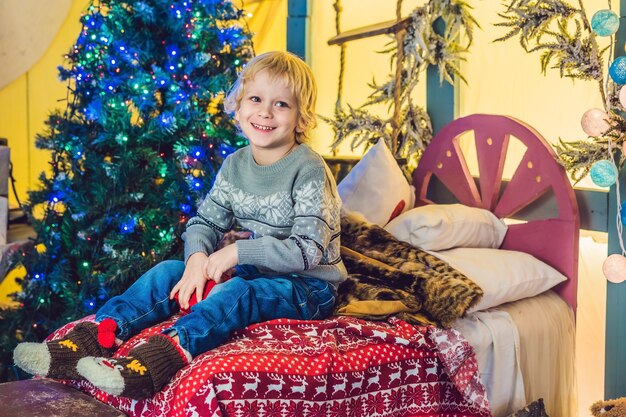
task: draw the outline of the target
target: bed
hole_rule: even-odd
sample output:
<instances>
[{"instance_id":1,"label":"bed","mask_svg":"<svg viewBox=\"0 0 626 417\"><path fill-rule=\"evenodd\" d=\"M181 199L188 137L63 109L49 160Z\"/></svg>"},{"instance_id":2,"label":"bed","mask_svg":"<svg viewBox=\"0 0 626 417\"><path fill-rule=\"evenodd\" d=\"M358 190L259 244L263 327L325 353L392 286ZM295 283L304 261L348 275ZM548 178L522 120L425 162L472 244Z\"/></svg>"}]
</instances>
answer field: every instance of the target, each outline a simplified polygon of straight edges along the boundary
<instances>
[{"instance_id":1,"label":"bed","mask_svg":"<svg viewBox=\"0 0 626 417\"><path fill-rule=\"evenodd\" d=\"M503 305L496 308L471 314L453 326L461 331L477 350L480 366L494 415L500 415L518 407L521 401L529 402L543 397L549 416L573 416L577 414L574 360L574 317L576 310L578 268L579 212L574 192L564 170L555 160L556 156L551 147L539 133L524 123L511 117L488 115L472 115L458 120L446 126L429 146L413 176L413 182L417 189L417 204L431 204L438 200L428 194L433 182L443 182L445 191L440 199L448 199L447 191L454 195L456 201L468 206L486 208L500 218L524 218L529 220L509 225L505 238L500 248L528 253L555 268L569 278L552 289L555 293L547 293ZM477 182L468 169L458 138L469 131L473 132L479 177ZM513 175L506 185L502 179L510 138L515 138L525 150L521 159L515 160L513 166L507 168ZM488 373L484 370L498 363L493 357L506 355L507 350L519 366L519 376L510 369ZM518 337L519 345L498 349L496 335L498 322L501 331L508 337ZM480 332L476 327L489 327L489 332ZM502 393L491 392L503 386Z\"/></svg>"},{"instance_id":2,"label":"bed","mask_svg":"<svg viewBox=\"0 0 626 417\"><path fill-rule=\"evenodd\" d=\"M472 312L449 328L412 325L394 316L378 321L340 315L321 321L275 320L254 325L235 333L227 343L194 359L190 365L180 370L163 391L143 402L107 395L84 381L63 381L132 416L490 416L503 416L529 401L544 397L551 417L573 415L562 395L573 386L573 324L576 301L578 234L578 211L573 191L563 169L555 162L554 152L539 134L523 123L509 117L489 115L473 115L453 121L437 135L425 151L413 176L416 206L437 204L440 200L488 210L500 218L513 218L520 210L529 220L509 225L501 249L530 254L559 271L567 279L550 291L529 298ZM526 148L510 181L502 182L506 150L512 137ZM459 137L474 137L479 173L477 181L470 172ZM146 330L125 343L115 355L123 355L138 343L172 323L178 317L172 317L169 321ZM71 322L49 337L60 338L76 324ZM553 207L539 214L531 206L538 204ZM443 257L447 253L432 251Z\"/></svg>"}]
</instances>

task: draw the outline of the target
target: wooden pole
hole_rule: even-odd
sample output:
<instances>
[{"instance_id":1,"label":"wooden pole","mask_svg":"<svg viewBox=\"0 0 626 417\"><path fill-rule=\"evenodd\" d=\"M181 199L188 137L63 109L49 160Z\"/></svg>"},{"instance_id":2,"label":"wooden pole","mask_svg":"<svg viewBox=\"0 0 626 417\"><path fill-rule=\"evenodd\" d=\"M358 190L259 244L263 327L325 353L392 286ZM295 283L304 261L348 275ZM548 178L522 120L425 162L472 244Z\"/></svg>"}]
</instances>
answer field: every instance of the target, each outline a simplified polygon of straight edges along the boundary
<instances>
[{"instance_id":1,"label":"wooden pole","mask_svg":"<svg viewBox=\"0 0 626 417\"><path fill-rule=\"evenodd\" d=\"M394 92L394 98L392 126L392 137L391 150L394 156L397 157L398 148L402 113L401 104L402 72L404 53L403 43L406 32L406 29L402 29L395 33L397 48L395 81ZM396 7L396 21L399 22L402 20L401 12L402 4L402 0L398 0Z\"/></svg>"}]
</instances>

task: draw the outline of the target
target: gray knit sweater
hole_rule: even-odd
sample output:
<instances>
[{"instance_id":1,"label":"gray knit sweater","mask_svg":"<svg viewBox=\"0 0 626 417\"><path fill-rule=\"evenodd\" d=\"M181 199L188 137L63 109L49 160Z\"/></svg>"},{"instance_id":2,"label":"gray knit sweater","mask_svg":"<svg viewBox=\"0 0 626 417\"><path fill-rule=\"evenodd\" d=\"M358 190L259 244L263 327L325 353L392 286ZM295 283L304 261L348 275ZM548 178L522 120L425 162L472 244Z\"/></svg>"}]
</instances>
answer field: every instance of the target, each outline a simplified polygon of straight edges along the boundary
<instances>
[{"instance_id":1,"label":"gray knit sweater","mask_svg":"<svg viewBox=\"0 0 626 417\"><path fill-rule=\"evenodd\" d=\"M292 152L273 164L262 167L255 162L249 147L242 148L225 159L210 192L199 207L197 215L189 220L183 238L185 242L185 259L195 252L212 253L221 236L236 224L253 233L251 239L236 241L239 263L255 265L261 272L271 275L295 273L318 278L337 284L346 278L346 269L340 257L340 201L334 179L323 159L307 145L303 144L295 148Z\"/></svg>"}]
</instances>

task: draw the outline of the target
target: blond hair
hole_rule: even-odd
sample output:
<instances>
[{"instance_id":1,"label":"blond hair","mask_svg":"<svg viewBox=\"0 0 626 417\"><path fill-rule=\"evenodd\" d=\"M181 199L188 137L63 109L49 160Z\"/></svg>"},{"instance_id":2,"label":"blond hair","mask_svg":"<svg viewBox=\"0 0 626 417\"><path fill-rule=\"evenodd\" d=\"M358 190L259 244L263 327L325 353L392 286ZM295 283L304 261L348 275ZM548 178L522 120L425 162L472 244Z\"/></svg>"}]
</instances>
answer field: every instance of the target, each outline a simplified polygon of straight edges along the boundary
<instances>
[{"instance_id":1,"label":"blond hair","mask_svg":"<svg viewBox=\"0 0 626 417\"><path fill-rule=\"evenodd\" d=\"M312 71L306 63L293 53L280 51L274 51L262 54L252 59L244 68L225 99L224 106L227 113L235 113L239 108L244 92L246 82L253 79L259 72L266 71L273 77L285 77L297 102L299 117L295 134L296 143L301 143L310 138L310 132L317 124L315 109L317 94L317 86Z\"/></svg>"}]
</instances>

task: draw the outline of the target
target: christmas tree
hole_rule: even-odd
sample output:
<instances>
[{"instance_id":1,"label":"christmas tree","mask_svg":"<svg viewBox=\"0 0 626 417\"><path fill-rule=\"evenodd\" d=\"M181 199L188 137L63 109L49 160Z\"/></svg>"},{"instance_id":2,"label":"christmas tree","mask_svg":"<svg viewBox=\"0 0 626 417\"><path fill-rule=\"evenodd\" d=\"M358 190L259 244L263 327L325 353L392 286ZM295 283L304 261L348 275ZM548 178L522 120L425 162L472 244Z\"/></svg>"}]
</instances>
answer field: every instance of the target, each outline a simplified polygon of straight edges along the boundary
<instances>
[{"instance_id":1,"label":"christmas tree","mask_svg":"<svg viewBox=\"0 0 626 417\"><path fill-rule=\"evenodd\" d=\"M250 34L243 19L243 12L229 0L145 0L141 1L93 0L81 20L83 29L59 70L61 79L69 84L66 110L53 112L47 121L47 131L37 137L37 146L52 151L48 171L41 175L38 189L30 193L26 211L38 237L31 248L20 251L12 266L23 265L26 270L21 292L13 295L20 307L0 312L0 346L5 380L13 348L19 341L40 341L60 325L92 313L110 297L124 291L137 277L161 260L182 257L181 234L189 217L212 185L216 172L225 156L245 144L245 139L238 135L230 118L224 114L222 99L241 68L253 54Z\"/></svg>"}]
</instances>

